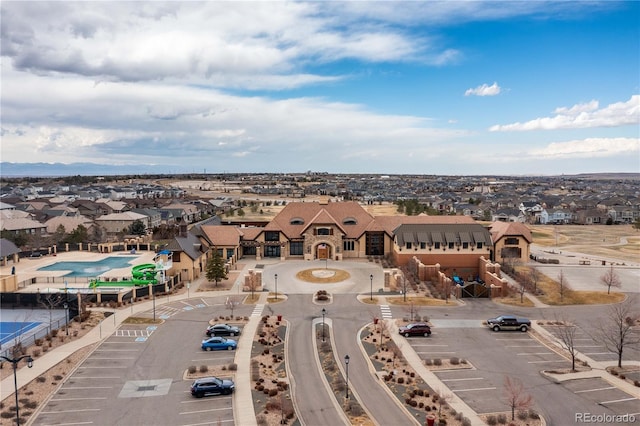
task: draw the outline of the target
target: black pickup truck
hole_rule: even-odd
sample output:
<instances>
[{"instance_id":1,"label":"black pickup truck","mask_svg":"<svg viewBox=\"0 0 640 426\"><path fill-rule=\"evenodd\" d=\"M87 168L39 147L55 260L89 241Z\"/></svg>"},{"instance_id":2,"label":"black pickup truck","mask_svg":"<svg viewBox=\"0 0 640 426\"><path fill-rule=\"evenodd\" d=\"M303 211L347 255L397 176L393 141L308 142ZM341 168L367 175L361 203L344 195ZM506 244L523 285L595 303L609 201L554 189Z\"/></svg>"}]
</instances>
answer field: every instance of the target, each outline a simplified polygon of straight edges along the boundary
<instances>
[{"instance_id":1,"label":"black pickup truck","mask_svg":"<svg viewBox=\"0 0 640 426\"><path fill-rule=\"evenodd\" d=\"M488 319L487 324L493 331L512 330L519 330L525 333L531 325L530 320L523 318L518 318L514 316L510 315L502 315L495 318Z\"/></svg>"}]
</instances>

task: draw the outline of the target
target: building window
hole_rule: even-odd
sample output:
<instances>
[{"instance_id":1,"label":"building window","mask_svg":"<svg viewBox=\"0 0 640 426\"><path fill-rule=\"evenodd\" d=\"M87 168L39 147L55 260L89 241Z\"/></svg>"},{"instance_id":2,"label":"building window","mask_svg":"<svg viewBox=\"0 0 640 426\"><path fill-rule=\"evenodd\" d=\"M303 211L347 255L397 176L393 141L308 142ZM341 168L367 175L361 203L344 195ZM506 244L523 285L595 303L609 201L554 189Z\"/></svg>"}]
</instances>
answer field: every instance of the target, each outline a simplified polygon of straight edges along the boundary
<instances>
[{"instance_id":1,"label":"building window","mask_svg":"<svg viewBox=\"0 0 640 426\"><path fill-rule=\"evenodd\" d=\"M467 242L466 242L462 243L463 250L464 249L468 249L469 247L469 243Z\"/></svg>"},{"instance_id":2,"label":"building window","mask_svg":"<svg viewBox=\"0 0 640 426\"><path fill-rule=\"evenodd\" d=\"M356 219L351 217L350 217L343 219L343 224L346 225L356 225L357 223Z\"/></svg>"},{"instance_id":3,"label":"building window","mask_svg":"<svg viewBox=\"0 0 640 426\"><path fill-rule=\"evenodd\" d=\"M233 257L234 255L234 249L232 248L227 248L226 251L226 258L228 259Z\"/></svg>"},{"instance_id":4,"label":"building window","mask_svg":"<svg viewBox=\"0 0 640 426\"><path fill-rule=\"evenodd\" d=\"M368 232L366 235L366 255L384 255L384 232Z\"/></svg>"},{"instance_id":5,"label":"building window","mask_svg":"<svg viewBox=\"0 0 640 426\"><path fill-rule=\"evenodd\" d=\"M440 249L440 242L435 242L434 244L434 248L436 249Z\"/></svg>"},{"instance_id":6,"label":"building window","mask_svg":"<svg viewBox=\"0 0 640 426\"><path fill-rule=\"evenodd\" d=\"M265 241L279 241L279 232L277 231L266 231L265 234Z\"/></svg>"},{"instance_id":7,"label":"building window","mask_svg":"<svg viewBox=\"0 0 640 426\"><path fill-rule=\"evenodd\" d=\"M448 244L448 248L451 249L455 248L454 247L454 243L453 242L449 242Z\"/></svg>"},{"instance_id":8,"label":"building window","mask_svg":"<svg viewBox=\"0 0 640 426\"><path fill-rule=\"evenodd\" d=\"M304 220L301 218L292 218L290 222L291 225L302 225L304 224Z\"/></svg>"},{"instance_id":9,"label":"building window","mask_svg":"<svg viewBox=\"0 0 640 426\"><path fill-rule=\"evenodd\" d=\"M405 248L407 249L411 249L412 247L412 243L410 242L406 242L405 244Z\"/></svg>"},{"instance_id":10,"label":"building window","mask_svg":"<svg viewBox=\"0 0 640 426\"><path fill-rule=\"evenodd\" d=\"M476 244L476 248L478 249L482 249L483 247L483 243L481 242L477 242Z\"/></svg>"},{"instance_id":11,"label":"building window","mask_svg":"<svg viewBox=\"0 0 640 426\"><path fill-rule=\"evenodd\" d=\"M517 245L519 244L519 240L518 238L510 237L505 239L505 245Z\"/></svg>"},{"instance_id":12,"label":"building window","mask_svg":"<svg viewBox=\"0 0 640 426\"><path fill-rule=\"evenodd\" d=\"M421 242L420 245L420 249L424 250L426 248L426 244L425 242Z\"/></svg>"},{"instance_id":13,"label":"building window","mask_svg":"<svg viewBox=\"0 0 640 426\"><path fill-rule=\"evenodd\" d=\"M332 235L332 229L330 228L316 228L316 235L321 236L325 236Z\"/></svg>"},{"instance_id":14,"label":"building window","mask_svg":"<svg viewBox=\"0 0 640 426\"><path fill-rule=\"evenodd\" d=\"M353 241L343 241L343 250L346 251L354 251L355 249L355 242Z\"/></svg>"},{"instance_id":15,"label":"building window","mask_svg":"<svg viewBox=\"0 0 640 426\"><path fill-rule=\"evenodd\" d=\"M294 256L297 255L303 255L304 246L304 242L302 241L291 241L290 244L290 255Z\"/></svg>"}]
</instances>

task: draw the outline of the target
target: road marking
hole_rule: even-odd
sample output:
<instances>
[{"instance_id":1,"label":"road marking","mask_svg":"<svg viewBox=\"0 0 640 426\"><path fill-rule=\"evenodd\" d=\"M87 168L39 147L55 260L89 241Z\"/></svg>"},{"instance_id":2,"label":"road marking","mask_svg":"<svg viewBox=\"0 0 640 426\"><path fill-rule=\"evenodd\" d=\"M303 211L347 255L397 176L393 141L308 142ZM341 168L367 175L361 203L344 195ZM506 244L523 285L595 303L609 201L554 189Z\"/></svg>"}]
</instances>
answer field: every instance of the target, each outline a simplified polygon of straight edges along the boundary
<instances>
[{"instance_id":1,"label":"road marking","mask_svg":"<svg viewBox=\"0 0 640 426\"><path fill-rule=\"evenodd\" d=\"M178 413L181 415L186 414L194 414L205 413L209 412L222 411L224 410L229 411L233 409L232 407L228 407L226 408L221 408L205 410L192 411L186 412L182 412Z\"/></svg>"},{"instance_id":2,"label":"road marking","mask_svg":"<svg viewBox=\"0 0 640 426\"><path fill-rule=\"evenodd\" d=\"M615 354L612 352L598 352L594 353L582 353L585 355L610 355Z\"/></svg>"},{"instance_id":3,"label":"road marking","mask_svg":"<svg viewBox=\"0 0 640 426\"><path fill-rule=\"evenodd\" d=\"M532 364L543 363L550 363L567 362L567 363L570 361L566 360L550 360L548 361L530 361L527 363L534 363Z\"/></svg>"},{"instance_id":4,"label":"road marking","mask_svg":"<svg viewBox=\"0 0 640 426\"><path fill-rule=\"evenodd\" d=\"M583 390L578 391L574 391L575 394L579 393L592 392L599 391L603 390L616 389L616 387L612 386L608 387L599 388Z\"/></svg>"},{"instance_id":5,"label":"road marking","mask_svg":"<svg viewBox=\"0 0 640 426\"><path fill-rule=\"evenodd\" d=\"M73 376L73 379L119 379L122 377L118 376Z\"/></svg>"},{"instance_id":6,"label":"road marking","mask_svg":"<svg viewBox=\"0 0 640 426\"><path fill-rule=\"evenodd\" d=\"M128 368L130 367L124 366L80 366L77 368L82 369L123 369Z\"/></svg>"},{"instance_id":7,"label":"road marking","mask_svg":"<svg viewBox=\"0 0 640 426\"><path fill-rule=\"evenodd\" d=\"M82 387L70 387L64 386L63 389L66 390L73 390L92 389L109 389L114 388L111 386L104 386L96 387L92 386Z\"/></svg>"},{"instance_id":8,"label":"road marking","mask_svg":"<svg viewBox=\"0 0 640 426\"><path fill-rule=\"evenodd\" d=\"M575 345L576 348L580 348L595 347L603 347L600 345Z\"/></svg>"},{"instance_id":9,"label":"road marking","mask_svg":"<svg viewBox=\"0 0 640 426\"><path fill-rule=\"evenodd\" d=\"M195 399L184 401L179 402L183 404L196 403L200 403L208 401L206 400L208 399L203 399L199 398L201 399ZM229 396L222 396L215 399L219 401L222 400L232 399L231 398L233 397ZM190 393L190 391L185 391L186 393ZM232 407L229 407L229 409L232 409Z\"/></svg>"},{"instance_id":10,"label":"road marking","mask_svg":"<svg viewBox=\"0 0 640 426\"><path fill-rule=\"evenodd\" d=\"M625 402L630 401L638 399L636 398L630 397L632 398L626 398L622 399L614 400L599 402L599 404L607 404L621 402Z\"/></svg>"},{"instance_id":11,"label":"road marking","mask_svg":"<svg viewBox=\"0 0 640 426\"><path fill-rule=\"evenodd\" d=\"M488 390L493 390L498 389L495 387L487 387L483 388L479 388L465 389L451 390L456 393L459 392L475 391Z\"/></svg>"},{"instance_id":12,"label":"road marking","mask_svg":"<svg viewBox=\"0 0 640 426\"><path fill-rule=\"evenodd\" d=\"M380 305L381 315L382 318L385 319L392 319L393 317L391 311L391 307L390 309L389 305Z\"/></svg>"},{"instance_id":13,"label":"road marking","mask_svg":"<svg viewBox=\"0 0 640 426\"><path fill-rule=\"evenodd\" d=\"M86 400L104 400L108 398L106 397L88 397L84 398L63 398L57 399L59 398L53 399L49 400L51 401L67 401Z\"/></svg>"},{"instance_id":14,"label":"road marking","mask_svg":"<svg viewBox=\"0 0 640 426\"><path fill-rule=\"evenodd\" d=\"M138 359L135 357L91 357L88 359L93 360L125 360Z\"/></svg>"},{"instance_id":15,"label":"road marking","mask_svg":"<svg viewBox=\"0 0 640 426\"><path fill-rule=\"evenodd\" d=\"M532 348L539 347L539 344L535 343L537 344L529 345L508 345L504 347L508 348Z\"/></svg>"},{"instance_id":16,"label":"road marking","mask_svg":"<svg viewBox=\"0 0 640 426\"><path fill-rule=\"evenodd\" d=\"M451 382L457 381L476 380L484 380L484 378L482 377L473 377L471 378L466 378L448 379L441 379L442 382Z\"/></svg>"},{"instance_id":17,"label":"road marking","mask_svg":"<svg viewBox=\"0 0 640 426\"><path fill-rule=\"evenodd\" d=\"M181 426L200 426L211 425L211 422L207 422L205 423L201 423L187 424ZM216 424L223 423L232 423L236 420L232 419L224 420L217 419L216 422Z\"/></svg>"},{"instance_id":18,"label":"road marking","mask_svg":"<svg viewBox=\"0 0 640 426\"><path fill-rule=\"evenodd\" d=\"M522 356L531 355L540 355L555 354L552 352L543 352L539 353L517 353L516 355Z\"/></svg>"},{"instance_id":19,"label":"road marking","mask_svg":"<svg viewBox=\"0 0 640 426\"><path fill-rule=\"evenodd\" d=\"M532 339L530 338L497 338L494 340L499 341L532 341Z\"/></svg>"},{"instance_id":20,"label":"road marking","mask_svg":"<svg viewBox=\"0 0 640 426\"><path fill-rule=\"evenodd\" d=\"M411 346L416 347L447 347L450 345L442 344L414 344Z\"/></svg>"},{"instance_id":21,"label":"road marking","mask_svg":"<svg viewBox=\"0 0 640 426\"><path fill-rule=\"evenodd\" d=\"M59 414L74 413L78 412L97 411L102 411L99 409L72 409L74 410L70 410L50 411L43 411L39 414Z\"/></svg>"},{"instance_id":22,"label":"road marking","mask_svg":"<svg viewBox=\"0 0 640 426\"><path fill-rule=\"evenodd\" d=\"M153 330L126 330L118 329L115 333L116 338L117 337L135 337L140 336L149 337L153 332Z\"/></svg>"},{"instance_id":23,"label":"road marking","mask_svg":"<svg viewBox=\"0 0 640 426\"><path fill-rule=\"evenodd\" d=\"M256 304L251 314L252 317L261 316L263 310L265 305L263 304Z\"/></svg>"},{"instance_id":24,"label":"road marking","mask_svg":"<svg viewBox=\"0 0 640 426\"><path fill-rule=\"evenodd\" d=\"M139 349L97 349L93 352L139 352Z\"/></svg>"},{"instance_id":25,"label":"road marking","mask_svg":"<svg viewBox=\"0 0 640 426\"><path fill-rule=\"evenodd\" d=\"M452 351L439 351L435 352L431 351L416 351L417 354L452 354L456 353Z\"/></svg>"}]
</instances>

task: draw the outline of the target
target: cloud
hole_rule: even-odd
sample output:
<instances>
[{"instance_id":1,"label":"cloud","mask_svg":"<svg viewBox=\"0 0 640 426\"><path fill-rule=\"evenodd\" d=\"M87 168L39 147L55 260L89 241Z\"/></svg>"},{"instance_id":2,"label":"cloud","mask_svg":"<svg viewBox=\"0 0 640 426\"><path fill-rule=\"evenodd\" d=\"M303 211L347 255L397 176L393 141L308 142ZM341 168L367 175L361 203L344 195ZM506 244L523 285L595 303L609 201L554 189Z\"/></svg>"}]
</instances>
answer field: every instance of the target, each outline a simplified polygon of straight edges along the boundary
<instances>
[{"instance_id":1,"label":"cloud","mask_svg":"<svg viewBox=\"0 0 640 426\"><path fill-rule=\"evenodd\" d=\"M528 152L529 156L536 158L552 158L556 159L563 158L569 159L574 158L599 158L623 155L634 156L639 159L640 153L640 139L626 138L586 138L588 139L551 143L540 149L532 150Z\"/></svg>"},{"instance_id":2,"label":"cloud","mask_svg":"<svg viewBox=\"0 0 640 426\"><path fill-rule=\"evenodd\" d=\"M556 108L555 112L556 116L538 118L522 123L519 122L511 124L490 126L489 130L493 132L498 131L521 131L567 129L602 127L614 127L637 124L640 124L640 95L633 95L628 101L613 103L602 109L598 109L599 105L597 101L592 101L585 104L578 104L568 108L564 107Z\"/></svg>"},{"instance_id":3,"label":"cloud","mask_svg":"<svg viewBox=\"0 0 640 426\"><path fill-rule=\"evenodd\" d=\"M473 95L478 96L495 96L501 93L501 89L495 81L492 85L484 84L475 88L471 88L465 91L465 96L469 96Z\"/></svg>"}]
</instances>

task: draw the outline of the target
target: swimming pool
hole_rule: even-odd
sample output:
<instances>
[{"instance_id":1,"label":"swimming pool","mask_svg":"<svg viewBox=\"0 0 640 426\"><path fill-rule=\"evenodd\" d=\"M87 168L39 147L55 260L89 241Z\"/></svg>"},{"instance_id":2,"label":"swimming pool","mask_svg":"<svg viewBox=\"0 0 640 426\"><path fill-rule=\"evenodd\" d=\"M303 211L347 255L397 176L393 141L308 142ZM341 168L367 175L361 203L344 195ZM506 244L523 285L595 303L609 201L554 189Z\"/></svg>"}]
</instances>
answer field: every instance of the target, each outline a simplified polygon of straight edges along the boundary
<instances>
[{"instance_id":1,"label":"swimming pool","mask_svg":"<svg viewBox=\"0 0 640 426\"><path fill-rule=\"evenodd\" d=\"M63 261L54 263L54 264L39 268L38 271L72 271L63 276L70 277L96 277L112 269L124 268L133 266L130 262L138 257L134 256L113 256L97 261L76 261Z\"/></svg>"}]
</instances>

